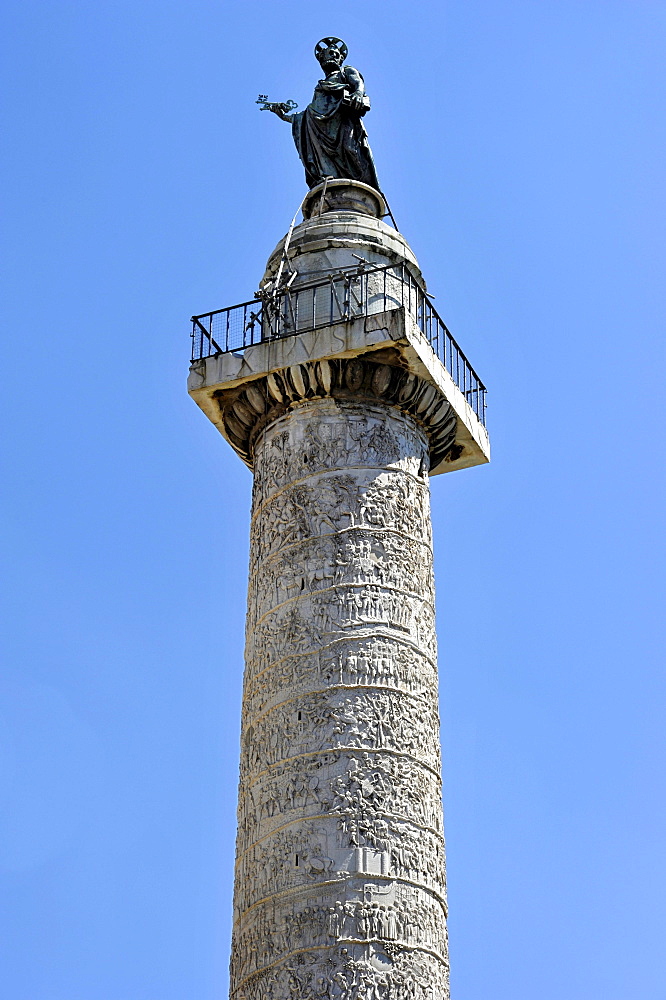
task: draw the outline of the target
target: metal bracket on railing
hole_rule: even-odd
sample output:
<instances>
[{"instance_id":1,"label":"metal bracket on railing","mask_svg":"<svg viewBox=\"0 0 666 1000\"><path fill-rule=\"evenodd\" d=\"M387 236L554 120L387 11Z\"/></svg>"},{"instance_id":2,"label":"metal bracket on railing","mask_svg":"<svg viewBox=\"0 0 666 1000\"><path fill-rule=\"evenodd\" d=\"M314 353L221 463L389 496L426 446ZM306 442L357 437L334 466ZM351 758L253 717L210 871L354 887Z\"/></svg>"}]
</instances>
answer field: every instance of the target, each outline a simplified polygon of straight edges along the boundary
<instances>
[{"instance_id":1,"label":"metal bracket on railing","mask_svg":"<svg viewBox=\"0 0 666 1000\"><path fill-rule=\"evenodd\" d=\"M359 309L363 309L362 286L362 276L363 272L362 271L357 275L349 275L349 290L350 294L354 299ZM354 280L358 280L361 288L361 293L357 296L352 283ZM350 304L351 306L351 299Z\"/></svg>"},{"instance_id":2,"label":"metal bracket on railing","mask_svg":"<svg viewBox=\"0 0 666 1000\"><path fill-rule=\"evenodd\" d=\"M296 321L290 288L291 281L287 284L287 289L284 295L285 303L288 305L290 317L285 314L283 321L286 329L290 327L295 330L296 328Z\"/></svg>"},{"instance_id":3,"label":"metal bracket on railing","mask_svg":"<svg viewBox=\"0 0 666 1000\"><path fill-rule=\"evenodd\" d=\"M326 194L327 189L329 180L334 179L332 176L326 175L324 179L324 184L321 196L319 200L317 215L321 216L323 212L323 207L325 202Z\"/></svg>"},{"instance_id":4,"label":"metal bracket on railing","mask_svg":"<svg viewBox=\"0 0 666 1000\"><path fill-rule=\"evenodd\" d=\"M244 328L245 332L249 331L253 333L255 325L257 324L261 325L262 319L262 311L256 312L250 311L250 318L246 324Z\"/></svg>"},{"instance_id":5,"label":"metal bracket on railing","mask_svg":"<svg viewBox=\"0 0 666 1000\"><path fill-rule=\"evenodd\" d=\"M340 315L340 319L346 322L349 318L341 304L337 294L336 283L341 278L346 278L345 274L331 274L329 277L331 287L331 291L337 305Z\"/></svg>"},{"instance_id":6,"label":"metal bracket on railing","mask_svg":"<svg viewBox=\"0 0 666 1000\"><path fill-rule=\"evenodd\" d=\"M192 321L199 329L203 335L210 343L216 353L222 353L222 349L216 342L212 336L211 331L206 329L200 322L198 318L193 316ZM194 342L194 327L191 335Z\"/></svg>"}]
</instances>

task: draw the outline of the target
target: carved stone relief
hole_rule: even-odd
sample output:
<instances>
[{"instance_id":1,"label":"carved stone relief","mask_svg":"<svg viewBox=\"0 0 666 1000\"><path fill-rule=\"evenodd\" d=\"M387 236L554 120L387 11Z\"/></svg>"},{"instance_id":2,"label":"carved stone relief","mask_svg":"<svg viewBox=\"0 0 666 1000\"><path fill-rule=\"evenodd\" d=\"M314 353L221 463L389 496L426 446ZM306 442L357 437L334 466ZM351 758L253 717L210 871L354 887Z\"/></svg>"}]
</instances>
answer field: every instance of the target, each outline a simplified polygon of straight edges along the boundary
<instances>
[{"instance_id":1,"label":"carved stone relief","mask_svg":"<svg viewBox=\"0 0 666 1000\"><path fill-rule=\"evenodd\" d=\"M348 838L352 845L381 845L382 820L375 828L376 817L391 817L409 822L438 834L442 833L441 783L436 771L401 755L382 752L333 752L329 751L290 759L259 773L254 781L246 779L242 783L238 814L238 856L257 840L295 820L327 815Z\"/></svg>"},{"instance_id":2,"label":"carved stone relief","mask_svg":"<svg viewBox=\"0 0 666 1000\"><path fill-rule=\"evenodd\" d=\"M283 700L285 689L295 688L304 694L337 685L344 688L365 687L383 687L404 692L418 699L425 699L429 705L436 696L437 682L436 664L406 639L377 633L367 637L338 639L322 649L289 656L271 663L262 671L246 676L244 691L245 705L250 717L255 718L269 708Z\"/></svg>"},{"instance_id":3,"label":"carved stone relief","mask_svg":"<svg viewBox=\"0 0 666 1000\"><path fill-rule=\"evenodd\" d=\"M368 362L353 362L274 377L273 396L283 393L282 410L251 424L255 474L248 600L232 964L232 1000L338 997L347 1000L446 1000L448 988L444 844L443 840L431 533L427 476L429 447L423 421L395 403L405 384L391 370L379 380ZM372 385L392 388L385 404L368 398ZM337 384L339 392L317 395L312 388L317 379ZM421 392L421 418L428 408Z\"/></svg>"},{"instance_id":4,"label":"carved stone relief","mask_svg":"<svg viewBox=\"0 0 666 1000\"><path fill-rule=\"evenodd\" d=\"M395 951L392 945L386 944L382 951L360 945L344 945L317 953L298 953L292 959L248 978L243 995L248 1000L280 1000L284 997L292 997L298 1000L315 1000L320 997L336 1000L435 1000L449 996L448 966L432 956L415 951Z\"/></svg>"},{"instance_id":5,"label":"carved stone relief","mask_svg":"<svg viewBox=\"0 0 666 1000\"><path fill-rule=\"evenodd\" d=\"M427 433L427 469L447 459L455 447L456 417L451 405L432 384L405 370L395 358L393 364L379 362L366 355L298 364L256 379L230 394L226 389L220 400L224 425L229 441L243 460L257 472L255 457L256 440L264 427L273 423L298 402L325 398L375 404L379 402L398 408L412 417L414 423ZM397 454L386 427L379 427L370 435L363 434L362 424L351 421L346 429L346 437L330 436L330 428L312 426L303 441L305 448L301 457L305 464L312 457L319 469L333 468L329 449L343 441L352 447L353 464L371 461L380 451L390 465ZM273 456L263 456L261 476L257 480L258 489L279 474L280 462Z\"/></svg>"},{"instance_id":6,"label":"carved stone relief","mask_svg":"<svg viewBox=\"0 0 666 1000\"><path fill-rule=\"evenodd\" d=\"M252 521L251 538L253 559L260 562L273 553L302 540L330 534L349 528L389 529L406 538L414 538L431 548L431 532L424 537L422 532L431 526L426 515L429 499L428 485L417 479L406 479L403 475L389 472L377 474L372 478L360 483L356 475L323 472L291 487L287 487L267 505L258 505Z\"/></svg>"},{"instance_id":7,"label":"carved stone relief","mask_svg":"<svg viewBox=\"0 0 666 1000\"><path fill-rule=\"evenodd\" d=\"M276 963L305 952L344 945L369 958L373 955L383 954L387 971L393 966L392 958L415 950L439 965L446 964L446 922L441 904L420 888L393 883L380 883L369 877L362 879L348 878L343 890L337 885L294 894L284 899L270 899L253 907L240 930L236 930L232 950L232 978L240 982Z\"/></svg>"},{"instance_id":8,"label":"carved stone relief","mask_svg":"<svg viewBox=\"0 0 666 1000\"><path fill-rule=\"evenodd\" d=\"M317 882L343 879L356 872L372 875L388 875L403 882L411 882L425 887L435 895L439 895L446 882L444 843L442 835L383 814L366 819L367 835L361 836L358 826L363 827L362 816L354 827L349 818L344 825L333 823L328 815L309 821L295 821L252 845L238 860L236 871L236 897L237 913L241 913L256 900L293 889L311 886Z\"/></svg>"},{"instance_id":9,"label":"carved stone relief","mask_svg":"<svg viewBox=\"0 0 666 1000\"><path fill-rule=\"evenodd\" d=\"M248 623L247 650L252 661L250 671L265 669L270 663L284 655L285 639L289 639L288 651L304 653L318 648L324 635L328 642L345 634L352 628L357 635L364 633L373 634L381 629L388 636L392 633L397 637L409 640L419 646L424 654L434 659L436 655L436 641L434 633L434 607L415 595L386 589L378 585L334 587L327 593L304 593L297 602L287 601L275 607L255 624L253 611Z\"/></svg>"},{"instance_id":10,"label":"carved stone relief","mask_svg":"<svg viewBox=\"0 0 666 1000\"><path fill-rule=\"evenodd\" d=\"M434 588L430 549L421 542L383 529L381 533L377 530L350 528L338 533L317 538L306 539L270 556L257 566L251 578L249 600L257 620L279 605L307 594L330 588L359 587L378 585L384 589L425 596L433 603Z\"/></svg>"},{"instance_id":11,"label":"carved stone relief","mask_svg":"<svg viewBox=\"0 0 666 1000\"><path fill-rule=\"evenodd\" d=\"M295 745L302 756L342 748L378 750L384 749L410 757L436 770L441 766L438 749L439 719L432 705L402 692L365 688L325 690L302 697L290 698L257 718L244 729L241 745L241 781L291 756Z\"/></svg>"}]
</instances>

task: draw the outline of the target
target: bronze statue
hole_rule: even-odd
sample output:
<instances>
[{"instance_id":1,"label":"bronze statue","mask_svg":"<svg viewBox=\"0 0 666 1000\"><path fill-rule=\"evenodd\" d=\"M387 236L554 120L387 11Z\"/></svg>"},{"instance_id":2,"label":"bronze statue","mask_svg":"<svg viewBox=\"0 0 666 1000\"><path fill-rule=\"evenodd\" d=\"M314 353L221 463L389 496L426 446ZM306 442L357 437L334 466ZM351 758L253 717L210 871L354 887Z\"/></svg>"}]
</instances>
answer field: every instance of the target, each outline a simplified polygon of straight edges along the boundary
<instances>
[{"instance_id":1,"label":"bronze statue","mask_svg":"<svg viewBox=\"0 0 666 1000\"><path fill-rule=\"evenodd\" d=\"M262 104L262 110L270 110L283 120L292 124L293 137L301 160L304 165L307 185L312 188L328 178L343 178L361 181L380 191L373 159L362 118L370 108L362 76L355 68L343 64L349 50L342 40L334 37L325 37L315 45L315 54L325 74L325 78L317 83L312 101L303 112L291 113L297 105L292 101L281 103L270 102L263 94L256 103Z\"/></svg>"}]
</instances>

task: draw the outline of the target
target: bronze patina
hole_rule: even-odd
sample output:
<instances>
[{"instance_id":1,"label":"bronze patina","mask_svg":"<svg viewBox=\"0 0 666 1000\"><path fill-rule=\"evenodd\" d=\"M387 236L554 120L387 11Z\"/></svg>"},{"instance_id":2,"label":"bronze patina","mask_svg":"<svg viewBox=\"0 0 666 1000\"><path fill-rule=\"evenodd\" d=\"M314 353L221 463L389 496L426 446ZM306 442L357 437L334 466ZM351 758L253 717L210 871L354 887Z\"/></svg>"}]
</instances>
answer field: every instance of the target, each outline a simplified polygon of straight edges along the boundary
<instances>
[{"instance_id":1,"label":"bronze patina","mask_svg":"<svg viewBox=\"0 0 666 1000\"><path fill-rule=\"evenodd\" d=\"M317 82L312 101L303 112L292 113L297 105L293 102L269 102L267 96L261 95L257 103L262 104L262 110L270 110L283 120L291 124L294 141L305 170L306 181L311 190L327 178L349 179L359 181L380 190L373 158L362 119L370 108L370 101L366 94L363 77L354 67L344 64L348 51L346 44L339 38L328 36L319 41L315 47L315 54L325 74L325 78Z\"/></svg>"}]
</instances>

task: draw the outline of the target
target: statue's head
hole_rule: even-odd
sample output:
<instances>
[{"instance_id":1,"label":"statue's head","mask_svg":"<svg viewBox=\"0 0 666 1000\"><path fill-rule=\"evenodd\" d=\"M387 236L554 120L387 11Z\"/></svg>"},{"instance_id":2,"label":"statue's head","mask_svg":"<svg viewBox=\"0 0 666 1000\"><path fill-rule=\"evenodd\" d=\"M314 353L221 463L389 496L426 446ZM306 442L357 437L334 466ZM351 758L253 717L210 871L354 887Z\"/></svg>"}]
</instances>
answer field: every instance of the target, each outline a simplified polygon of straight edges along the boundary
<instances>
[{"instance_id":1,"label":"statue's head","mask_svg":"<svg viewBox=\"0 0 666 1000\"><path fill-rule=\"evenodd\" d=\"M331 36L321 39L316 45L314 51L315 55L321 66L325 69L334 65L338 68L342 66L347 56L348 52L347 46L341 39Z\"/></svg>"}]
</instances>

